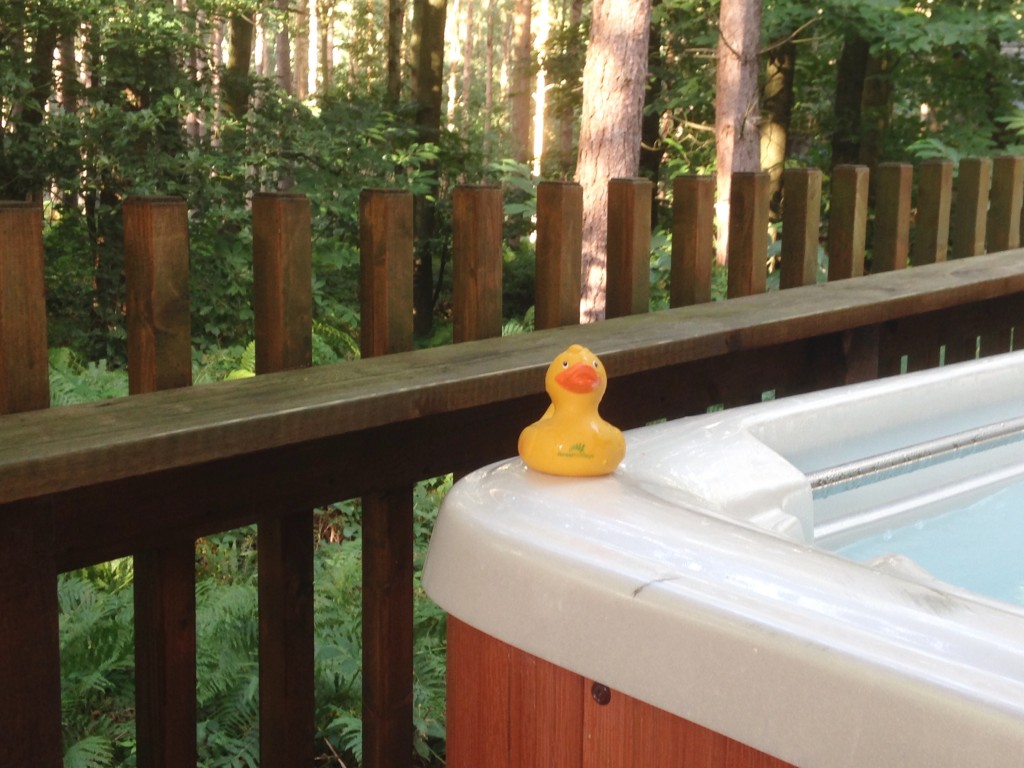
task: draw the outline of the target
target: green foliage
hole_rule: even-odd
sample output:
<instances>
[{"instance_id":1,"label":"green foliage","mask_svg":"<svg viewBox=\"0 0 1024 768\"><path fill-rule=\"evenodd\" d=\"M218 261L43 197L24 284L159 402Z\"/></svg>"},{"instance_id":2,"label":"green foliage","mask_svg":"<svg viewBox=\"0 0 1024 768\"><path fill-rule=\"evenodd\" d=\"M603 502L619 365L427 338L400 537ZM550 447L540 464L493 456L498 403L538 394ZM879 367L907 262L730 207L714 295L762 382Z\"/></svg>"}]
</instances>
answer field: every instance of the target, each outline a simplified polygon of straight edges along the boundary
<instances>
[{"instance_id":1,"label":"green foliage","mask_svg":"<svg viewBox=\"0 0 1024 768\"><path fill-rule=\"evenodd\" d=\"M56 348L49 351L49 373L51 405L55 406L68 405L128 395L128 381L126 372L109 370L106 361L83 363L70 348Z\"/></svg>"},{"instance_id":2,"label":"green foliage","mask_svg":"<svg viewBox=\"0 0 1024 768\"><path fill-rule=\"evenodd\" d=\"M135 765L132 576L131 559L121 559L60 577L62 680L66 750L65 765L98 768ZM198 751L202 768L258 767L258 642L256 528L251 526L203 538L196 545ZM361 528L359 503L347 502L316 512L317 543L314 561L314 637L317 740L326 749L323 760L340 758L353 767L361 761ZM422 764L440 764L444 755L445 659L445 613L424 594L419 581L426 547L440 503L451 484L450 475L418 484L414 494L414 709L415 747Z\"/></svg>"}]
</instances>

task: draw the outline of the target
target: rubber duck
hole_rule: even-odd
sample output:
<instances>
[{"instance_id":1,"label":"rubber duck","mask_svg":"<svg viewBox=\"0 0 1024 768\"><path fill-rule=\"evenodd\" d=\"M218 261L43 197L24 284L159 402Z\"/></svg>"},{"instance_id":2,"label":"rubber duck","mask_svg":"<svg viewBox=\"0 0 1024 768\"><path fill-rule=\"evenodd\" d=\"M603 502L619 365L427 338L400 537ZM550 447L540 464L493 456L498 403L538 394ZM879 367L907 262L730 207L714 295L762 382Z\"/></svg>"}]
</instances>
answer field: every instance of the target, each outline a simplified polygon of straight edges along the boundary
<instances>
[{"instance_id":1,"label":"rubber duck","mask_svg":"<svg viewBox=\"0 0 1024 768\"><path fill-rule=\"evenodd\" d=\"M600 360L586 347L575 344L556 357L547 370L545 381L546 390L551 399L551 405L543 416L521 432L518 443L519 454L528 468L550 474L565 476L600 476L612 473L625 455L625 440L621 431L600 417L597 408L607 388L607 374Z\"/></svg>"}]
</instances>

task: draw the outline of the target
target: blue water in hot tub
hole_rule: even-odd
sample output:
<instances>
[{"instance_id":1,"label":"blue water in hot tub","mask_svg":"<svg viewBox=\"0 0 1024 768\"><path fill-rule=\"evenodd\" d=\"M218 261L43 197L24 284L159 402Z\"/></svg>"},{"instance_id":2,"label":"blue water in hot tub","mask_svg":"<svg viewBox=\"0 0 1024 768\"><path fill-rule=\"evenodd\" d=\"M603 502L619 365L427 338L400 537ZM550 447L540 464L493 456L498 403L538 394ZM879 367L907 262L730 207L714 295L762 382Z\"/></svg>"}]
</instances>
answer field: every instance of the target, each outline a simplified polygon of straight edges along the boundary
<instances>
[{"instance_id":1,"label":"blue water in hot tub","mask_svg":"<svg viewBox=\"0 0 1024 768\"><path fill-rule=\"evenodd\" d=\"M1024 605L1024 483L1016 483L961 509L940 514L900 527L894 527L834 550L840 555L858 561L867 561L884 555L899 554L910 558L936 578L976 593L1019 605Z\"/></svg>"}]
</instances>

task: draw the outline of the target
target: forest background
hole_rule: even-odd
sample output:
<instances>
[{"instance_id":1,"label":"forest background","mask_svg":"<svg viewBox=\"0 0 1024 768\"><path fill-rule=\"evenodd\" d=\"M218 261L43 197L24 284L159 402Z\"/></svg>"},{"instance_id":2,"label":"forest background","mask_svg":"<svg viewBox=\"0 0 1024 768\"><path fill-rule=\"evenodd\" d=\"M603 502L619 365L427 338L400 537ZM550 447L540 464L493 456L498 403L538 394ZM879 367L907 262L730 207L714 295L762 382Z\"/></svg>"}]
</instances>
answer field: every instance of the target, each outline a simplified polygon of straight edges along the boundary
<instances>
[{"instance_id":1,"label":"forest background","mask_svg":"<svg viewBox=\"0 0 1024 768\"><path fill-rule=\"evenodd\" d=\"M505 311L510 330L529 328L533 292L532 229L536 180L573 178L577 173L584 73L596 0L5 0L0 3L0 198L40 200L44 207L52 395L55 404L126 393L123 260L120 205L129 194L181 195L189 205L195 382L247 374L252 368L251 195L263 189L306 193L313 203L315 362L335 362L358 356L358 196L365 187L411 189L417 200L416 331L421 345L449 339L450 190L458 183L498 182L506 190ZM791 166L832 166L1024 152L1024 0L871 0L727 0L761 31L752 62L757 74L756 121L762 167L774 173ZM665 304L672 177L716 172L716 73L722 5L710 0L617 0L651 17L642 63L647 72L638 172L656 182L651 301ZM67 765L133 765L130 566L123 560L62 579ZM200 541L200 740L204 766L257 764L253 536L243 532ZM324 763L354 766L359 758L358 506L349 502L318 514L318 726ZM424 601L417 608L417 760L430 765L443 757L443 616ZM425 540L445 479L418 488L418 540Z\"/></svg>"}]
</instances>

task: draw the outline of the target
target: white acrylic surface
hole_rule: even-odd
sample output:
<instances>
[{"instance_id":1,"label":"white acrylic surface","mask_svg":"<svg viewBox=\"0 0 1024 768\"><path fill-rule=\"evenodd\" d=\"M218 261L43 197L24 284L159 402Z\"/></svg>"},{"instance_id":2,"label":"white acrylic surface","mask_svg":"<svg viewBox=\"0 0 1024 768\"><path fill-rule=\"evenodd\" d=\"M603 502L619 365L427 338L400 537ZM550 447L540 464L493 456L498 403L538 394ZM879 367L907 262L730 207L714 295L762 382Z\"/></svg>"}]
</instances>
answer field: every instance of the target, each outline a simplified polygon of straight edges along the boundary
<instances>
[{"instance_id":1,"label":"white acrylic surface","mask_svg":"<svg viewBox=\"0 0 1024 768\"><path fill-rule=\"evenodd\" d=\"M881 525L931 514L1024 475L1024 441L814 502L804 473L1024 413L1024 355L1015 354L663 424L627 433L627 460L611 477L593 479L556 478L527 470L518 459L485 468L458 482L445 501L431 544L422 581L429 595L450 613L498 639L805 768L817 766L1024 766L1024 609L940 582L906 557L881 558L868 566L827 551Z\"/></svg>"}]
</instances>

